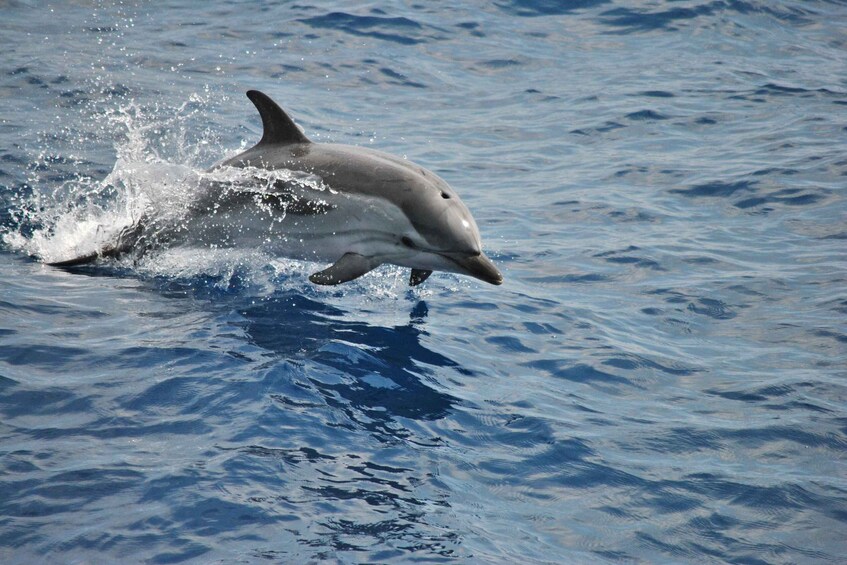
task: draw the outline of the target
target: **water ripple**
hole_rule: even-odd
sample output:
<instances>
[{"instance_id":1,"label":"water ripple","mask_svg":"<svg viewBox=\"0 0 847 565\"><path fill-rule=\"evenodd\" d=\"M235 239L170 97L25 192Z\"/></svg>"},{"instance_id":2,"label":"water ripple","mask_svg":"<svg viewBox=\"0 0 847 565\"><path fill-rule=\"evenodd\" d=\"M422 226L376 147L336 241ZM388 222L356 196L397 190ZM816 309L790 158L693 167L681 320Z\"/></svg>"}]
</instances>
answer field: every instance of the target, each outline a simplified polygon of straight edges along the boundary
<instances>
[{"instance_id":1,"label":"water ripple","mask_svg":"<svg viewBox=\"0 0 847 565\"><path fill-rule=\"evenodd\" d=\"M210 3L204 11L179 0L152 10L124 3L67 3L59 14L18 2L4 3L0 92L0 549L3 563L74 562L330 562L617 563L621 562L836 563L846 552L847 493L843 454L847 448L845 357L844 177L844 4L836 1L683 0L650 2L499 0L493 4L395 3L380 6ZM384 267L349 285L318 289L307 281L318 265L282 260L258 249L163 251L156 261L109 262L68 272L37 263L39 234L67 247L82 218L98 218L90 233L99 233L133 196L156 189L166 200L187 194L175 174L201 171L259 139L261 123L241 90L260 88L284 103L317 140L364 145L414 159L446 178L468 204L507 282L494 289L442 272L410 290L405 269Z\"/></svg>"}]
</instances>

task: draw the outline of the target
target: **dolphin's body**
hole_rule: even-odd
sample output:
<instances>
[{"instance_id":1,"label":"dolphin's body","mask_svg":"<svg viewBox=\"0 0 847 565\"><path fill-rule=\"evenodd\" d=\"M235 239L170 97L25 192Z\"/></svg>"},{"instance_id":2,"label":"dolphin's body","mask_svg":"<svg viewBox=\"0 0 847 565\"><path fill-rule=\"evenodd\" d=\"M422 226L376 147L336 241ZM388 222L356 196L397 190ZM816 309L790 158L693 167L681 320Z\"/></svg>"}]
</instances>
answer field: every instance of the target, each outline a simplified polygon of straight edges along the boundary
<instances>
[{"instance_id":1,"label":"dolphin's body","mask_svg":"<svg viewBox=\"0 0 847 565\"><path fill-rule=\"evenodd\" d=\"M315 284L334 285L355 279L384 263L412 268L410 285L418 285L436 269L468 275L493 284L502 284L502 275L482 251L479 232L473 217L449 185L435 174L407 160L374 150L354 146L312 143L277 104L266 95L255 90L246 93L260 113L264 129L262 139L255 146L213 168L233 167L258 174L244 177L264 188L238 183L227 185L211 182L199 199L191 205L185 222L177 228L160 226L146 218L121 232L116 241L97 252L51 265L70 266L86 263L103 256L116 256L142 244L161 239L172 241L186 240L221 246L261 242L275 252L286 257L334 263L309 277ZM285 172L279 179L272 175Z\"/></svg>"}]
</instances>

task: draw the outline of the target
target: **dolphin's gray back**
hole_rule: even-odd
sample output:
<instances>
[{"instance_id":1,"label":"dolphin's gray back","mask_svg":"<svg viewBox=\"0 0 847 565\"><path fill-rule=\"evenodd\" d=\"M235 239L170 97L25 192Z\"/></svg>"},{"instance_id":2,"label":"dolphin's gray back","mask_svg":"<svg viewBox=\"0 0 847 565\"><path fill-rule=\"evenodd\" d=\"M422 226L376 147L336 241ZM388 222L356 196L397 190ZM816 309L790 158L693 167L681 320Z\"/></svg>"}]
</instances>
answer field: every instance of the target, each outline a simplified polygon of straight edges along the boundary
<instances>
[{"instance_id":1,"label":"dolphin's gray back","mask_svg":"<svg viewBox=\"0 0 847 565\"><path fill-rule=\"evenodd\" d=\"M342 195L378 199L395 206L405 214L412 225L436 248L443 246L439 239L440 234L444 232L442 208L445 203L441 200L450 200L449 204L460 209L462 216L476 228L470 213L449 185L434 173L410 161L368 148L337 144L294 143L290 144L260 144L224 162L220 166L255 167L263 169L301 171L319 177L326 186Z\"/></svg>"}]
</instances>

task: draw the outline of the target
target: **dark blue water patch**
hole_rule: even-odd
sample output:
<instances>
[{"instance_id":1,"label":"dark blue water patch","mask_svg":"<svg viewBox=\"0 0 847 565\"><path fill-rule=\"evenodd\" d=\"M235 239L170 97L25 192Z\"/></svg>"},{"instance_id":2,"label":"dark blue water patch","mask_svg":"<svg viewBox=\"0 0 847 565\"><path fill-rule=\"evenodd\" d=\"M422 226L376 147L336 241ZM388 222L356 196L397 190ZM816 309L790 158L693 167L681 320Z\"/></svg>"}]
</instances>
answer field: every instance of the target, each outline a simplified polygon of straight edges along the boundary
<instances>
[{"instance_id":1,"label":"dark blue water patch","mask_svg":"<svg viewBox=\"0 0 847 565\"><path fill-rule=\"evenodd\" d=\"M256 445L251 445L246 447L235 448L241 453L255 457L270 458L275 460L279 460L292 465L296 465L305 462L333 461L337 458L330 455L321 453L316 449L308 447L290 448L272 448ZM227 448L219 447L217 448L224 450ZM410 471L408 468L403 470ZM371 465L369 462L365 465Z\"/></svg>"},{"instance_id":2,"label":"dark blue water patch","mask_svg":"<svg viewBox=\"0 0 847 565\"><path fill-rule=\"evenodd\" d=\"M643 210L633 210L629 209L627 210L611 210L606 215L610 218L612 218L619 222L655 222L659 219L654 215Z\"/></svg>"},{"instance_id":3,"label":"dark blue water patch","mask_svg":"<svg viewBox=\"0 0 847 565\"><path fill-rule=\"evenodd\" d=\"M722 445L719 433L713 430L679 427L661 433L657 433L650 437L643 440L645 448L660 453L686 453L715 450L720 449Z\"/></svg>"},{"instance_id":4,"label":"dark blue water patch","mask_svg":"<svg viewBox=\"0 0 847 565\"><path fill-rule=\"evenodd\" d=\"M722 2L713 2L690 7L676 7L661 11L654 11L644 8L637 8L619 7L603 12L599 18L602 24L619 29L608 32L624 34L656 31L660 30L667 31L675 31L679 29L676 24L704 16L712 15L716 9L722 8Z\"/></svg>"},{"instance_id":5,"label":"dark blue water patch","mask_svg":"<svg viewBox=\"0 0 847 565\"><path fill-rule=\"evenodd\" d=\"M561 335L563 330L549 323L523 322L523 327L530 332L537 335Z\"/></svg>"},{"instance_id":6,"label":"dark blue water patch","mask_svg":"<svg viewBox=\"0 0 847 565\"><path fill-rule=\"evenodd\" d=\"M394 80L389 83L415 88L426 88L426 85L420 82L411 80L405 75L387 67L379 68L380 73Z\"/></svg>"},{"instance_id":7,"label":"dark blue water patch","mask_svg":"<svg viewBox=\"0 0 847 565\"><path fill-rule=\"evenodd\" d=\"M255 505L237 503L219 498L211 497L199 500L192 504L181 505L173 512L168 515L169 526L178 531L192 532L192 534L205 537L218 535L227 532L235 532L246 527L258 524L272 524L282 521L280 517L271 515Z\"/></svg>"},{"instance_id":8,"label":"dark blue water patch","mask_svg":"<svg viewBox=\"0 0 847 565\"><path fill-rule=\"evenodd\" d=\"M511 336L492 336L486 338L486 342L496 345L499 349L505 353L536 353L537 351L524 345L519 338Z\"/></svg>"},{"instance_id":9,"label":"dark blue water patch","mask_svg":"<svg viewBox=\"0 0 847 565\"><path fill-rule=\"evenodd\" d=\"M455 25L455 27L468 31L472 36L480 38L487 35L480 29L481 27L478 22L463 22Z\"/></svg>"},{"instance_id":10,"label":"dark blue water patch","mask_svg":"<svg viewBox=\"0 0 847 565\"><path fill-rule=\"evenodd\" d=\"M592 257L601 258L607 262L615 264L628 265L641 268L645 268L657 271L667 270L655 260L631 255L633 252L641 250L636 246L630 246L622 250L618 250L596 253Z\"/></svg>"},{"instance_id":11,"label":"dark blue water patch","mask_svg":"<svg viewBox=\"0 0 847 565\"><path fill-rule=\"evenodd\" d=\"M300 65L286 64L280 64L274 68L272 67L268 69L268 75L272 78L278 78L285 77L291 74L306 72L306 68Z\"/></svg>"},{"instance_id":12,"label":"dark blue water patch","mask_svg":"<svg viewBox=\"0 0 847 565\"><path fill-rule=\"evenodd\" d=\"M838 314L847 314L847 299L843 298L837 298L832 300L824 302L822 306L829 309L829 310Z\"/></svg>"},{"instance_id":13,"label":"dark blue water patch","mask_svg":"<svg viewBox=\"0 0 847 565\"><path fill-rule=\"evenodd\" d=\"M540 359L523 363L529 368L545 372L554 377L585 384L593 385L608 385L606 384L636 386L633 382L624 377L600 370L584 363L574 363L561 359Z\"/></svg>"},{"instance_id":14,"label":"dark blue water patch","mask_svg":"<svg viewBox=\"0 0 847 565\"><path fill-rule=\"evenodd\" d=\"M624 128L627 126L614 121L606 121L601 125L589 128L582 128L571 130L569 133L576 135L582 135L589 136L597 134L607 133L619 129Z\"/></svg>"},{"instance_id":15,"label":"dark blue water patch","mask_svg":"<svg viewBox=\"0 0 847 565\"><path fill-rule=\"evenodd\" d=\"M787 510L796 510L814 507L817 497L801 486L790 483L785 483L773 486L743 485L726 481L726 484L710 485L706 488L713 487L719 490L730 489L734 491L728 498L732 504L736 504L755 509L774 511L774 509Z\"/></svg>"},{"instance_id":16,"label":"dark blue water patch","mask_svg":"<svg viewBox=\"0 0 847 565\"><path fill-rule=\"evenodd\" d=\"M703 392L721 397L727 399L745 402L762 402L770 400L776 397L781 397L790 394L794 391L794 387L786 385L781 386L766 386L750 391L708 389Z\"/></svg>"},{"instance_id":17,"label":"dark blue water patch","mask_svg":"<svg viewBox=\"0 0 847 565\"><path fill-rule=\"evenodd\" d=\"M643 91L635 94L634 96L642 97L663 98L671 98L676 97L674 93L668 91L658 90L649 90L647 91Z\"/></svg>"},{"instance_id":18,"label":"dark blue water patch","mask_svg":"<svg viewBox=\"0 0 847 565\"><path fill-rule=\"evenodd\" d=\"M6 480L0 480L0 513L5 516L37 518L71 511L137 486L144 477L142 472L119 466L109 468L99 467L53 473L49 482L27 477L21 478L20 474L7 476Z\"/></svg>"},{"instance_id":19,"label":"dark blue water patch","mask_svg":"<svg viewBox=\"0 0 847 565\"><path fill-rule=\"evenodd\" d=\"M706 116L701 116L694 120L694 123L700 125L714 125L718 123L716 119Z\"/></svg>"},{"instance_id":20,"label":"dark blue water patch","mask_svg":"<svg viewBox=\"0 0 847 565\"><path fill-rule=\"evenodd\" d=\"M840 343L847 343L847 335L833 330L825 329L819 329L812 331L813 335L820 337L830 338Z\"/></svg>"},{"instance_id":21,"label":"dark blue water patch","mask_svg":"<svg viewBox=\"0 0 847 565\"><path fill-rule=\"evenodd\" d=\"M807 5L803 6L796 4L767 3L738 0L727 0L727 7L741 14L763 14L784 22L796 24L807 24L811 22L811 18L817 15L816 12ZM823 0L835 4L841 4L841 0Z\"/></svg>"},{"instance_id":22,"label":"dark blue water patch","mask_svg":"<svg viewBox=\"0 0 847 565\"><path fill-rule=\"evenodd\" d=\"M635 536L640 543L645 546L659 551L659 552L676 559L680 559L686 557L690 558L696 555L692 551L680 546L662 541L654 536L644 532L638 532Z\"/></svg>"},{"instance_id":23,"label":"dark blue water patch","mask_svg":"<svg viewBox=\"0 0 847 565\"><path fill-rule=\"evenodd\" d=\"M688 376L693 374L697 371L691 368L682 366L678 363L670 362L663 364L641 356L632 354L619 354L602 362L602 364L608 366L626 370L636 370L640 368L654 369L670 375L679 376Z\"/></svg>"},{"instance_id":24,"label":"dark blue water patch","mask_svg":"<svg viewBox=\"0 0 847 565\"><path fill-rule=\"evenodd\" d=\"M599 18L601 23L618 29L611 32L621 34L660 31L677 31L693 20L700 19L714 21L711 17L727 11L732 11L742 14L763 14L785 22L796 24L808 24L811 11L792 6L770 6L760 3L747 2L739 0L717 0L690 6L672 7L665 10L659 9L619 7L601 13ZM663 3L658 5L664 7Z\"/></svg>"},{"instance_id":25,"label":"dark blue water patch","mask_svg":"<svg viewBox=\"0 0 847 565\"><path fill-rule=\"evenodd\" d=\"M633 121L659 121L668 119L668 117L658 112L648 109L630 113L625 116L626 119Z\"/></svg>"},{"instance_id":26,"label":"dark blue water patch","mask_svg":"<svg viewBox=\"0 0 847 565\"><path fill-rule=\"evenodd\" d=\"M768 204L779 204L789 206L801 206L814 204L818 203L826 197L826 192L822 189L814 193L810 192L806 192L802 189L788 188L790 189L782 189L762 196L744 199L733 204L740 209L745 209L762 206Z\"/></svg>"},{"instance_id":27,"label":"dark blue water patch","mask_svg":"<svg viewBox=\"0 0 847 565\"><path fill-rule=\"evenodd\" d=\"M381 40L407 45L413 45L427 41L434 38L430 33L428 37L424 37L425 28L417 22L405 17L362 16L343 12L333 12L329 14L298 20L311 27L321 29L335 29L352 35L370 37Z\"/></svg>"},{"instance_id":28,"label":"dark blue water patch","mask_svg":"<svg viewBox=\"0 0 847 565\"><path fill-rule=\"evenodd\" d=\"M845 93L835 92L826 88L810 89L799 87L794 87L772 83L767 83L753 92L755 95L768 96L808 97L814 97L819 95L828 96L843 96Z\"/></svg>"},{"instance_id":29,"label":"dark blue water patch","mask_svg":"<svg viewBox=\"0 0 847 565\"><path fill-rule=\"evenodd\" d=\"M546 94L540 90L535 88L524 89L524 94L534 95L534 98L541 102L547 102L559 100L562 97L554 95Z\"/></svg>"},{"instance_id":30,"label":"dark blue water patch","mask_svg":"<svg viewBox=\"0 0 847 565\"><path fill-rule=\"evenodd\" d=\"M768 167L761 169L757 170L752 173L751 172L752 176L769 176L773 175L788 176L793 176L799 173L797 169L781 167Z\"/></svg>"},{"instance_id":31,"label":"dark blue water patch","mask_svg":"<svg viewBox=\"0 0 847 565\"><path fill-rule=\"evenodd\" d=\"M734 93L728 96L728 100L740 100L764 103L782 98L811 99L819 99L838 103L843 101L845 93L824 88L819 88L815 89L809 88L789 86L773 83L767 83L757 88Z\"/></svg>"},{"instance_id":32,"label":"dark blue water patch","mask_svg":"<svg viewBox=\"0 0 847 565\"><path fill-rule=\"evenodd\" d=\"M20 166L24 166L29 165L30 161L25 155L19 147L18 150L19 151L11 152L4 150L0 158L0 162L6 164L10 164Z\"/></svg>"},{"instance_id":33,"label":"dark blue water patch","mask_svg":"<svg viewBox=\"0 0 847 565\"><path fill-rule=\"evenodd\" d=\"M767 295L764 293L754 289L745 284L734 284L726 287L726 289L739 294L761 298L765 298Z\"/></svg>"},{"instance_id":34,"label":"dark blue water patch","mask_svg":"<svg viewBox=\"0 0 847 565\"><path fill-rule=\"evenodd\" d=\"M545 421L535 418L510 419L503 427L493 431L490 440L500 445L506 445L518 450L537 445L544 446L541 450L526 457L522 457L517 460L501 459L485 459L478 462L479 468L486 472L495 483L504 481L514 484L523 483L523 476L530 474L537 477L545 474L548 480L557 481L557 475L572 466L578 465L597 454L584 441L573 439L555 439L550 433L549 426Z\"/></svg>"},{"instance_id":35,"label":"dark blue water patch","mask_svg":"<svg viewBox=\"0 0 847 565\"><path fill-rule=\"evenodd\" d=\"M493 69L505 69L505 68L521 66L522 62L518 60L514 59L492 59L478 63L482 66ZM528 93L534 89L531 89L527 91Z\"/></svg>"},{"instance_id":36,"label":"dark blue water patch","mask_svg":"<svg viewBox=\"0 0 847 565\"><path fill-rule=\"evenodd\" d=\"M806 188L786 188L778 186L768 186L757 180L747 179L732 181L718 181L698 184L688 188L671 189L667 192L693 198L726 198L731 200L744 193L753 193L753 195L735 200L732 204L736 208L744 210L752 209L758 211L766 212L774 210L774 206L803 206L820 204L829 194L828 190L821 188L814 189ZM769 167L755 171L750 175L757 177L792 176L798 172L794 169Z\"/></svg>"},{"instance_id":37,"label":"dark blue water patch","mask_svg":"<svg viewBox=\"0 0 847 565\"><path fill-rule=\"evenodd\" d=\"M510 69L516 69L522 66L524 63L515 59L492 59L475 63L472 68L475 71L484 74L495 74L502 71L506 71ZM541 92L535 89L526 89L524 92L528 94L541 94Z\"/></svg>"},{"instance_id":38,"label":"dark blue water patch","mask_svg":"<svg viewBox=\"0 0 847 565\"><path fill-rule=\"evenodd\" d=\"M696 265L716 265L722 262L711 257L699 256L694 257L686 257L681 260L686 263Z\"/></svg>"},{"instance_id":39,"label":"dark blue water patch","mask_svg":"<svg viewBox=\"0 0 847 565\"><path fill-rule=\"evenodd\" d=\"M105 440L119 438L141 438L152 435L167 434L182 436L202 435L210 432L212 427L198 418L139 425L137 419L126 417L107 416L84 424L79 427L47 427L27 431L26 434L33 439L43 441L59 441L70 438L93 438L99 440Z\"/></svg>"},{"instance_id":40,"label":"dark blue water patch","mask_svg":"<svg viewBox=\"0 0 847 565\"><path fill-rule=\"evenodd\" d=\"M609 275L596 273L576 274L551 275L526 278L526 280L537 283L548 284L552 283L565 284L593 284L613 280L613 277Z\"/></svg>"},{"instance_id":41,"label":"dark blue water patch","mask_svg":"<svg viewBox=\"0 0 847 565\"><path fill-rule=\"evenodd\" d=\"M644 440L651 450L669 453L699 452L706 450L721 450L730 445L735 449L742 447L750 449L760 449L778 445L784 441L807 447L843 450L847 444L847 438L831 433L818 433L782 426L771 426L760 428L732 429L712 429L677 428Z\"/></svg>"},{"instance_id":42,"label":"dark blue water patch","mask_svg":"<svg viewBox=\"0 0 847 565\"><path fill-rule=\"evenodd\" d=\"M186 375L196 374L205 375L208 370L221 362L218 356L217 352L187 347L156 347L134 346L117 351L112 362L115 366L124 367L145 367L156 366L163 363L171 363L178 362L183 369L181 374ZM229 365L239 362L228 359L223 362Z\"/></svg>"},{"instance_id":43,"label":"dark blue water patch","mask_svg":"<svg viewBox=\"0 0 847 565\"><path fill-rule=\"evenodd\" d=\"M672 289L661 288L649 291L646 294L663 296L666 303L675 305L684 306L684 310L681 308L675 308L675 311L680 312L686 311L694 314L706 316L718 320L727 320L735 318L738 314L734 309L744 308L748 306L740 304L731 306L723 300L707 297L691 295L690 293Z\"/></svg>"},{"instance_id":44,"label":"dark blue water patch","mask_svg":"<svg viewBox=\"0 0 847 565\"><path fill-rule=\"evenodd\" d=\"M811 402L797 401L791 400L793 401L780 401L776 403L763 404L763 408L774 411L789 413L796 411L800 412L805 411L815 412L821 414L834 414L834 411L827 408Z\"/></svg>"},{"instance_id":45,"label":"dark blue water patch","mask_svg":"<svg viewBox=\"0 0 847 565\"><path fill-rule=\"evenodd\" d=\"M77 413L84 413L92 410L93 404L90 398L78 396L70 391L55 387L33 390L17 386L9 390L4 390L0 400L0 411L6 419L11 419L29 414L54 415Z\"/></svg>"},{"instance_id":46,"label":"dark blue water patch","mask_svg":"<svg viewBox=\"0 0 847 565\"><path fill-rule=\"evenodd\" d=\"M4 477L10 474L36 472L43 468L36 463L44 456L29 450L16 450L7 452L0 461L0 469L2 469Z\"/></svg>"},{"instance_id":47,"label":"dark blue water patch","mask_svg":"<svg viewBox=\"0 0 847 565\"><path fill-rule=\"evenodd\" d=\"M701 297L688 304L687 309L694 313L704 315L717 320L726 320L735 318L737 315L726 303L721 300Z\"/></svg>"},{"instance_id":48,"label":"dark blue water patch","mask_svg":"<svg viewBox=\"0 0 847 565\"><path fill-rule=\"evenodd\" d=\"M645 166L637 165L627 164L627 166L614 172L614 177L623 177L634 174L645 174L649 172L649 168Z\"/></svg>"},{"instance_id":49,"label":"dark blue water patch","mask_svg":"<svg viewBox=\"0 0 847 565\"><path fill-rule=\"evenodd\" d=\"M37 344L5 345L0 349L0 360L13 366L32 366L47 369L65 366L81 357L87 356L91 353L84 348L62 346L58 345L49 346Z\"/></svg>"},{"instance_id":50,"label":"dark blue water patch","mask_svg":"<svg viewBox=\"0 0 847 565\"><path fill-rule=\"evenodd\" d=\"M565 15L578 10L583 10L609 3L612 0L570 0L566 1L558 0L511 0L508 2L499 2L495 3L499 8L510 14L523 17L531 17Z\"/></svg>"},{"instance_id":51,"label":"dark blue water patch","mask_svg":"<svg viewBox=\"0 0 847 565\"><path fill-rule=\"evenodd\" d=\"M156 383L137 394L125 399L120 399L120 406L126 410L139 413L164 413L176 408L179 412L192 413L205 411L198 404L206 404L210 397L204 393L204 388L208 388L212 383L208 383L203 377L191 378L180 376ZM220 391L216 391L215 401L219 395L225 394ZM221 398L225 403L227 398Z\"/></svg>"},{"instance_id":52,"label":"dark blue water patch","mask_svg":"<svg viewBox=\"0 0 847 565\"><path fill-rule=\"evenodd\" d=\"M678 194L689 197L705 197L709 198L733 196L737 192L746 192L753 191L758 183L755 181L749 181L744 180L735 182L721 181L717 181L695 185L689 188L683 189L672 189L668 191L673 194Z\"/></svg>"},{"instance_id":53,"label":"dark blue water patch","mask_svg":"<svg viewBox=\"0 0 847 565\"><path fill-rule=\"evenodd\" d=\"M456 400L426 384L429 367L461 369L452 359L425 346L422 339L427 335L418 325L426 316L426 305L422 301L412 309L408 326L380 327L343 319L343 312L297 295L282 301L274 300L244 310L244 330L253 343L287 358L294 357L305 361L305 376L310 385L327 404L341 411L370 431L380 436L392 433L392 422L397 418L428 420L441 418L450 411ZM291 324L291 331L280 330L280 323ZM369 352L375 349L381 351L378 357Z\"/></svg>"},{"instance_id":54,"label":"dark blue water patch","mask_svg":"<svg viewBox=\"0 0 847 565\"><path fill-rule=\"evenodd\" d=\"M45 83L43 79L37 76L28 76L25 81L27 85L34 86L39 86L40 88L47 89L49 88L49 85Z\"/></svg>"}]
</instances>

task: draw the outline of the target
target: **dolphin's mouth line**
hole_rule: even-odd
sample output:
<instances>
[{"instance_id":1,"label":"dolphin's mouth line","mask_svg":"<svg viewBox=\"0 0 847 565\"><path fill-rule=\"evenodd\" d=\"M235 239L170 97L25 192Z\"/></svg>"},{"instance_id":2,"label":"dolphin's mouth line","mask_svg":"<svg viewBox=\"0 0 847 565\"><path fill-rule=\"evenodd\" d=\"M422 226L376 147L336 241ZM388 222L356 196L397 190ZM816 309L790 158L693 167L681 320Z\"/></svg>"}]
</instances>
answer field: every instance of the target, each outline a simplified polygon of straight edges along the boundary
<instances>
[{"instance_id":1,"label":"dolphin's mouth line","mask_svg":"<svg viewBox=\"0 0 847 565\"><path fill-rule=\"evenodd\" d=\"M467 253L459 251L453 251L445 249L439 249L422 247L416 244L410 237L403 236L400 241L405 247L411 250L423 253L427 253L441 256L452 261L451 255L474 256L478 256L482 252L474 253Z\"/></svg>"},{"instance_id":2,"label":"dolphin's mouth line","mask_svg":"<svg viewBox=\"0 0 847 565\"><path fill-rule=\"evenodd\" d=\"M460 259L472 259L480 257L483 253L469 254L465 254L460 252L438 251L433 251L432 253L436 254L461 267L463 266ZM460 257L456 257L458 254Z\"/></svg>"},{"instance_id":3,"label":"dolphin's mouth line","mask_svg":"<svg viewBox=\"0 0 847 565\"><path fill-rule=\"evenodd\" d=\"M458 260L455 256L459 256L462 258L473 258L480 257L483 253L469 253L450 251L436 250L432 250L431 253L438 255L447 259L456 264Z\"/></svg>"},{"instance_id":4,"label":"dolphin's mouth line","mask_svg":"<svg viewBox=\"0 0 847 565\"><path fill-rule=\"evenodd\" d=\"M464 273L494 285L500 285L503 281L502 275L487 256L482 252L475 254L466 254L461 257L456 257L455 251L452 255L440 253L438 254L443 257L458 267Z\"/></svg>"}]
</instances>

